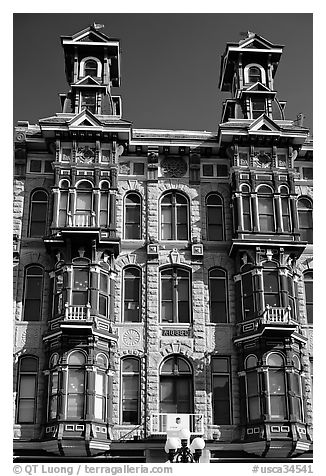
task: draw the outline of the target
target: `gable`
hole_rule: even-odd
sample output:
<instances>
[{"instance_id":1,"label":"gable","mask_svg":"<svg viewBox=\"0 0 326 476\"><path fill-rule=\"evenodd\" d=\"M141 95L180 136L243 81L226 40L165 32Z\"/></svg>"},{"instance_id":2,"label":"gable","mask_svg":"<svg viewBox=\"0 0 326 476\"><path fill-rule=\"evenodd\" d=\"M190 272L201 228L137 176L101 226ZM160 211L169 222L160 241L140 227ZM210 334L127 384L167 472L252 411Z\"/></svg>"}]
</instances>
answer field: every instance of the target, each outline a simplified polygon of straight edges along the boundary
<instances>
[{"instance_id":1,"label":"gable","mask_svg":"<svg viewBox=\"0 0 326 476\"><path fill-rule=\"evenodd\" d=\"M94 78L90 76L87 76L83 78L75 83L75 85L94 85L99 86L100 84L99 82L94 79Z\"/></svg>"},{"instance_id":2,"label":"gable","mask_svg":"<svg viewBox=\"0 0 326 476\"><path fill-rule=\"evenodd\" d=\"M71 120L68 125L69 128L82 127L97 127L102 126L102 124L92 113L87 110L84 110Z\"/></svg>"},{"instance_id":3,"label":"gable","mask_svg":"<svg viewBox=\"0 0 326 476\"><path fill-rule=\"evenodd\" d=\"M246 89L246 91L266 91L270 92L270 89L264 85L260 82L258 82L254 84Z\"/></svg>"},{"instance_id":4,"label":"gable","mask_svg":"<svg viewBox=\"0 0 326 476\"><path fill-rule=\"evenodd\" d=\"M100 36L94 32L91 32L89 33L83 37L76 40L78 42L105 42L105 40Z\"/></svg>"},{"instance_id":5,"label":"gable","mask_svg":"<svg viewBox=\"0 0 326 476\"><path fill-rule=\"evenodd\" d=\"M279 126L271 119L265 114L263 114L263 115L256 119L249 127L249 133L252 132L260 132L258 131L267 132L279 132Z\"/></svg>"}]
</instances>

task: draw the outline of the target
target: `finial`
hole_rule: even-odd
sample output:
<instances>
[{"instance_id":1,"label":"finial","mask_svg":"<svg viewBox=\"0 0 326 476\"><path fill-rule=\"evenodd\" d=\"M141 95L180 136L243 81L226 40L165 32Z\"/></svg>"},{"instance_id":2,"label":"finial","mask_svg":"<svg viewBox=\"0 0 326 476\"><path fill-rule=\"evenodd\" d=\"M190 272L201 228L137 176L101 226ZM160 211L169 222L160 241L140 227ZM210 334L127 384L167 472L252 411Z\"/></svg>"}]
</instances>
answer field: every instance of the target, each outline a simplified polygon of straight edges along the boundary
<instances>
[{"instance_id":1,"label":"finial","mask_svg":"<svg viewBox=\"0 0 326 476\"><path fill-rule=\"evenodd\" d=\"M97 23L94 22L92 26L93 26L94 29L98 30L103 29L105 25Z\"/></svg>"}]
</instances>

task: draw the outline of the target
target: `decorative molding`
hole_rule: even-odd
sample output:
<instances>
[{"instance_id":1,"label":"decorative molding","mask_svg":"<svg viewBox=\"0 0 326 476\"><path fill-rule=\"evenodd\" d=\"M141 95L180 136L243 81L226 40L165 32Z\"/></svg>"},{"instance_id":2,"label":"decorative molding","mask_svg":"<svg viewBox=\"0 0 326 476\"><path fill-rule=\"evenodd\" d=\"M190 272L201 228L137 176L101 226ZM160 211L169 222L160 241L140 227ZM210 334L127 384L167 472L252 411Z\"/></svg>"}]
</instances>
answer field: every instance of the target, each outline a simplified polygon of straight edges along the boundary
<instances>
[{"instance_id":1,"label":"decorative molding","mask_svg":"<svg viewBox=\"0 0 326 476\"><path fill-rule=\"evenodd\" d=\"M165 177L177 178L181 177L185 175L187 171L187 165L184 159L183 159L179 157L167 157L162 160L160 164L162 173Z\"/></svg>"}]
</instances>

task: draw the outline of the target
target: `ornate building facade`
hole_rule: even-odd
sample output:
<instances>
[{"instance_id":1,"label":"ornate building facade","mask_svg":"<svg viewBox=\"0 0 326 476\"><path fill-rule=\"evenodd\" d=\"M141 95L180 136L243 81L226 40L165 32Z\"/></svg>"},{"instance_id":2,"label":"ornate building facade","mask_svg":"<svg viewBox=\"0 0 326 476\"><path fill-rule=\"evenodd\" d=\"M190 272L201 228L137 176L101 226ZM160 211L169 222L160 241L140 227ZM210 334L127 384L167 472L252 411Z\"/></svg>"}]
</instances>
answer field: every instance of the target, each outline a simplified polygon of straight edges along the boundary
<instances>
[{"instance_id":1,"label":"ornate building facade","mask_svg":"<svg viewBox=\"0 0 326 476\"><path fill-rule=\"evenodd\" d=\"M69 93L60 95L62 112L40 120L36 126L21 120L16 127L14 205L14 397L14 450L16 457L103 458L107 461L165 461L164 444L167 430L173 429L177 418L194 435L202 435L206 441L206 460L258 457L292 458L310 452L312 442L312 138L300 122L285 119L285 102L278 100L273 84L283 48L251 32L239 43L228 43L221 59L219 89L231 93L223 105L221 121L216 132L206 132L136 129L122 117L122 99L111 92L120 85L120 43L92 26L62 40Z\"/></svg>"}]
</instances>

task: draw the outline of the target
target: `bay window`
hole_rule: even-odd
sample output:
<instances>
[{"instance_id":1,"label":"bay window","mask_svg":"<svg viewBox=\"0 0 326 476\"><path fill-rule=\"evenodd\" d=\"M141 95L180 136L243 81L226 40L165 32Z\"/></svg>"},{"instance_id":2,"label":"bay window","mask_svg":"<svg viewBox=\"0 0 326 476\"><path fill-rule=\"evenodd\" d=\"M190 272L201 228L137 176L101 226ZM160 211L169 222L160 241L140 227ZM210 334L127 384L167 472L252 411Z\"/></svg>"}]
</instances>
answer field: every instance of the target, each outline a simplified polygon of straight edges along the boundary
<instances>
[{"instance_id":1,"label":"bay window","mask_svg":"<svg viewBox=\"0 0 326 476\"><path fill-rule=\"evenodd\" d=\"M274 232L275 230L274 204L273 191L269 186L263 185L258 188L257 192L258 202L258 208L259 228L261 232Z\"/></svg>"},{"instance_id":2,"label":"bay window","mask_svg":"<svg viewBox=\"0 0 326 476\"><path fill-rule=\"evenodd\" d=\"M263 281L264 299L265 307L268 305L274 307L279 307L280 305L279 277L277 265L273 262L270 261L263 263Z\"/></svg>"}]
</instances>

